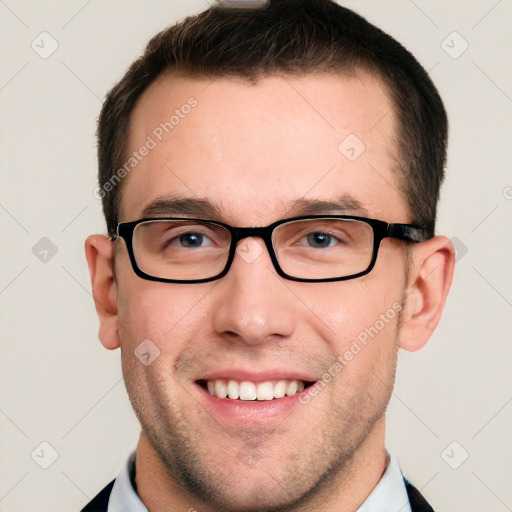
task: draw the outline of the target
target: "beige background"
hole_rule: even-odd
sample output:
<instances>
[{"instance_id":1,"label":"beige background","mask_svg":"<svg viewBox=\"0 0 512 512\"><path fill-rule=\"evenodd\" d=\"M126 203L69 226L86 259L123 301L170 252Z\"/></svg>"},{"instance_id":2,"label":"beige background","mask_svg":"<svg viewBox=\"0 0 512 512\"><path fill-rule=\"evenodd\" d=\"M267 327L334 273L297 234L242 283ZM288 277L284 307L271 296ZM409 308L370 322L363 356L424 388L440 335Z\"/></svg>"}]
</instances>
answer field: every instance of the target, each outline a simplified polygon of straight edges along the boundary
<instances>
[{"instance_id":1,"label":"beige background","mask_svg":"<svg viewBox=\"0 0 512 512\"><path fill-rule=\"evenodd\" d=\"M119 351L107 352L97 340L97 325L82 245L89 232L105 232L99 202L93 195L96 177L94 130L101 99L154 33L183 16L204 9L206 0L182 1L89 0L57 1L0 0L1 189L0 194L1 257L0 302L2 344L0 362L0 510L12 512L76 511L114 477L122 460L136 442L138 426L127 398L121 376ZM402 41L429 70L446 103L451 123L449 167L440 208L438 231L455 239L460 254L454 285L442 323L426 349L415 354L402 353L395 392L388 413L388 447L397 454L403 470L439 512L512 510L511 466L512 452L512 346L510 333L512 305L511 266L512 256L511 231L512 197L511 150L512 78L510 63L512 4L511 0L445 1L409 0L344 2ZM57 51L43 59L40 54L51 50L58 43ZM47 470L39 467L52 461L52 454L59 456Z\"/></svg>"}]
</instances>

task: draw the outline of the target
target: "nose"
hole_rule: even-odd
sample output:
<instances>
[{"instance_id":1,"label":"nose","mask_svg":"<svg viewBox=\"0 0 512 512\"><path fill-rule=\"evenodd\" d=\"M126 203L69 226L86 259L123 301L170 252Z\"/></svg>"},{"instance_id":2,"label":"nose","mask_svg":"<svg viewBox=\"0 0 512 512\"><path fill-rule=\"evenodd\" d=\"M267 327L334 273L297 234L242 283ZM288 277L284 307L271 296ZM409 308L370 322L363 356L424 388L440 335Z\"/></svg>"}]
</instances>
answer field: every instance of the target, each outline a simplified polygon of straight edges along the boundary
<instances>
[{"instance_id":1,"label":"nose","mask_svg":"<svg viewBox=\"0 0 512 512\"><path fill-rule=\"evenodd\" d=\"M294 332L297 316L293 311L297 306L292 299L292 295L274 269L263 239L250 237L240 241L231 267L227 275L220 279L215 289L215 298L213 324L215 331L223 337L250 345L262 344L271 340L277 341L290 336Z\"/></svg>"}]
</instances>

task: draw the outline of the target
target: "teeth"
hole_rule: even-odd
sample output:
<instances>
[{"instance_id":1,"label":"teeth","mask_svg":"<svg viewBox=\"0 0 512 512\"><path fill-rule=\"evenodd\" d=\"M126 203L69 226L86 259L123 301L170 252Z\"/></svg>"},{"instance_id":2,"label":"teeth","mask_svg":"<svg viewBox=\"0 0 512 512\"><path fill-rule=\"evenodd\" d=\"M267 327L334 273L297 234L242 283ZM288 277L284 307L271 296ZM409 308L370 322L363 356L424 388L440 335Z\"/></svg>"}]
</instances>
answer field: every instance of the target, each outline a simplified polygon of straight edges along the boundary
<instances>
[{"instance_id":1,"label":"teeth","mask_svg":"<svg viewBox=\"0 0 512 512\"><path fill-rule=\"evenodd\" d=\"M222 379L212 381L207 381L207 389L209 394L221 398L239 399L246 401L252 401L257 400L262 401L294 395L304 390L305 385L303 381L295 380L285 380L258 382L258 383L247 381L238 382L234 380L227 381Z\"/></svg>"},{"instance_id":2,"label":"teeth","mask_svg":"<svg viewBox=\"0 0 512 512\"><path fill-rule=\"evenodd\" d=\"M217 380L214 384L215 392L215 396L219 397L220 398L225 398L227 395L227 390L225 381L221 380Z\"/></svg>"},{"instance_id":3,"label":"teeth","mask_svg":"<svg viewBox=\"0 0 512 512\"><path fill-rule=\"evenodd\" d=\"M231 379L228 383L227 387L227 391L229 398L234 399L238 399L239 397L239 387L237 382Z\"/></svg>"},{"instance_id":4,"label":"teeth","mask_svg":"<svg viewBox=\"0 0 512 512\"><path fill-rule=\"evenodd\" d=\"M289 396L294 395L297 391L298 386L297 385L297 381L293 380L295 381L290 381L287 385L286 391L286 395Z\"/></svg>"},{"instance_id":5,"label":"teeth","mask_svg":"<svg viewBox=\"0 0 512 512\"><path fill-rule=\"evenodd\" d=\"M274 397L274 387L271 382L263 382L258 385L256 391L256 396L257 400L272 400Z\"/></svg>"},{"instance_id":6,"label":"teeth","mask_svg":"<svg viewBox=\"0 0 512 512\"><path fill-rule=\"evenodd\" d=\"M239 389L240 399L243 400L255 400L257 395L256 390L256 386L252 382L244 381L240 383Z\"/></svg>"},{"instance_id":7,"label":"teeth","mask_svg":"<svg viewBox=\"0 0 512 512\"><path fill-rule=\"evenodd\" d=\"M284 380L279 380L274 386L274 397L277 398L281 398L285 396L286 394L287 382Z\"/></svg>"}]
</instances>

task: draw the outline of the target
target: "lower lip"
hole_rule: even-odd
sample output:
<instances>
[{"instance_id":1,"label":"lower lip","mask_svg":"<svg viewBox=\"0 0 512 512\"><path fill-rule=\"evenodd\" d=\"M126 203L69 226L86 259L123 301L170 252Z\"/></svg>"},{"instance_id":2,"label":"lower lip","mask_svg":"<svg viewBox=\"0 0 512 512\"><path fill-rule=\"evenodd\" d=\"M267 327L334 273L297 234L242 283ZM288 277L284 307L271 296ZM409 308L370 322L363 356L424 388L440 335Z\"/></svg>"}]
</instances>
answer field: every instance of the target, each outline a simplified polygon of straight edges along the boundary
<instances>
[{"instance_id":1,"label":"lower lip","mask_svg":"<svg viewBox=\"0 0 512 512\"><path fill-rule=\"evenodd\" d=\"M211 395L202 387L196 383L196 386L199 392L201 402L206 406L208 412L218 417L225 418L231 422L238 421L243 423L255 421L261 422L263 420L278 420L280 421L290 414L295 408L301 405L299 398L299 393L291 396L287 396L278 399L258 401L246 401L238 399L220 398Z\"/></svg>"}]
</instances>

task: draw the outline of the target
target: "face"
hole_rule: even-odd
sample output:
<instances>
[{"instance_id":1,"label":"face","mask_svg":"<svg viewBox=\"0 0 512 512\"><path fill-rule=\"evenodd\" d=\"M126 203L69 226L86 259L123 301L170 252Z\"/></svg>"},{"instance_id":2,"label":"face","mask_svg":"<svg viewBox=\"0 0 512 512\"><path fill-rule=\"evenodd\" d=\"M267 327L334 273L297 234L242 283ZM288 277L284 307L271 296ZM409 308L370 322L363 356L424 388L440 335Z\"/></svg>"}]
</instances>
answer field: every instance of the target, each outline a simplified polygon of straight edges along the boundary
<instances>
[{"instance_id":1,"label":"face","mask_svg":"<svg viewBox=\"0 0 512 512\"><path fill-rule=\"evenodd\" d=\"M134 275L123 240L115 241L118 318L126 386L135 411L170 480L189 494L223 510L285 509L327 492L334 482L339 486L354 468L361 453L383 443L383 415L393 387L398 343L398 314L406 286L405 265L400 243L389 238L382 241L375 269L362 278L339 282L307 283L288 281L278 276L261 239L253 238L240 242L253 257L246 258L238 251L228 275L216 281L198 284L174 284L146 281ZM302 79L266 78L254 85L230 79L208 80L168 76L161 78L146 91L134 110L128 154L138 150L150 137L156 142L123 182L121 222L143 218L149 205L153 216L205 217L205 211L154 205L159 199L202 199L217 207L218 220L234 226L265 226L283 218L312 212L362 215L391 222L410 222L406 204L396 185L393 172L395 120L388 97L377 80L370 77L308 76ZM230 380L250 382L279 396L279 386L290 386L290 396L268 400L243 400L213 396L207 390ZM341 202L340 210L297 211L292 204L300 199ZM147 338L160 350L152 364L144 365L133 352ZM167 133L161 127L177 109L179 119ZM307 389L293 395L294 381ZM191 108L183 108L192 96L197 103Z\"/></svg>"}]
</instances>

